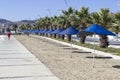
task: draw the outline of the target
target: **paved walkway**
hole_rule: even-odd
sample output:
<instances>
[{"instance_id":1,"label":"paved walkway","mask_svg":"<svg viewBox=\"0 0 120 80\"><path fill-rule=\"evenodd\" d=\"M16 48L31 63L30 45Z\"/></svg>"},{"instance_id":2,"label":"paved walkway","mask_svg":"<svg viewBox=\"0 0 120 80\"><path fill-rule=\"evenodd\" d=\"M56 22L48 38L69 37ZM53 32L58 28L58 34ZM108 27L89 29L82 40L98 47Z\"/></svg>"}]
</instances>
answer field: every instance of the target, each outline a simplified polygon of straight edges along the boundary
<instances>
[{"instance_id":1,"label":"paved walkway","mask_svg":"<svg viewBox=\"0 0 120 80\"><path fill-rule=\"evenodd\" d=\"M7 39L7 36L0 36L0 80L60 80L57 77L53 75L49 69L43 64L33 55L20 43L19 43L12 35L10 40Z\"/></svg>"}]
</instances>

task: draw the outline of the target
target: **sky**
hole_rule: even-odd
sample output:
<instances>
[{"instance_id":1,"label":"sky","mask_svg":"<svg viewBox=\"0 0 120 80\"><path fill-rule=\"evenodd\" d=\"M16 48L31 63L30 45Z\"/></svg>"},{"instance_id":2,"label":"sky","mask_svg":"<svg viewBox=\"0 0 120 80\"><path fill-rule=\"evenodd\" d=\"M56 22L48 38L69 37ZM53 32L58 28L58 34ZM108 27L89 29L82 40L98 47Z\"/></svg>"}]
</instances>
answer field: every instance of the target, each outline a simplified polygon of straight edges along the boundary
<instances>
[{"instance_id":1,"label":"sky","mask_svg":"<svg viewBox=\"0 0 120 80\"><path fill-rule=\"evenodd\" d=\"M0 0L0 18L9 20L13 21L26 20L31 20L38 19L40 17L50 16L59 15L61 14L61 10L66 10L70 5L73 9L77 9L79 10L81 6L89 7L89 12L99 11L100 8L109 8L111 12L119 12L120 10L120 6L118 6L118 4L120 1L120 0Z\"/></svg>"}]
</instances>

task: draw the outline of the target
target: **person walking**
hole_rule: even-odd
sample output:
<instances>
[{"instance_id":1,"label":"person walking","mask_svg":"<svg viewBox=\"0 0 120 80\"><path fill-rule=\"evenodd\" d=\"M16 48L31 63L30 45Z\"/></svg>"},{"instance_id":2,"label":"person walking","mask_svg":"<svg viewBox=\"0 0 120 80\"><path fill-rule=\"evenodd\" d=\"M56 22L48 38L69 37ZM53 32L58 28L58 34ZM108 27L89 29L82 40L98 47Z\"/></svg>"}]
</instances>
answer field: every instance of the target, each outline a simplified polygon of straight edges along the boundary
<instances>
[{"instance_id":1,"label":"person walking","mask_svg":"<svg viewBox=\"0 0 120 80\"><path fill-rule=\"evenodd\" d=\"M8 39L9 41L10 39L10 32L7 33Z\"/></svg>"}]
</instances>

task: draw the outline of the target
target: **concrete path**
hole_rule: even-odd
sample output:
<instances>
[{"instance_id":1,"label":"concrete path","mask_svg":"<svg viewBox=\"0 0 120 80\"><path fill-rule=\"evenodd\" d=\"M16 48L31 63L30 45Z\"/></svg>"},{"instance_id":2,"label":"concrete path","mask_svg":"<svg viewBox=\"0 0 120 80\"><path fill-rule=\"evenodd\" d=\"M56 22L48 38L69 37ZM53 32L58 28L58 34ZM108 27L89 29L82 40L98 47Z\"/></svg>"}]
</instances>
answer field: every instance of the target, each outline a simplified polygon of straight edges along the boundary
<instances>
[{"instance_id":1,"label":"concrete path","mask_svg":"<svg viewBox=\"0 0 120 80\"><path fill-rule=\"evenodd\" d=\"M12 35L10 40L7 39L7 36L0 36L0 80L60 80L55 76L54 76L48 68L43 64L33 55L20 43L19 43Z\"/></svg>"}]
</instances>

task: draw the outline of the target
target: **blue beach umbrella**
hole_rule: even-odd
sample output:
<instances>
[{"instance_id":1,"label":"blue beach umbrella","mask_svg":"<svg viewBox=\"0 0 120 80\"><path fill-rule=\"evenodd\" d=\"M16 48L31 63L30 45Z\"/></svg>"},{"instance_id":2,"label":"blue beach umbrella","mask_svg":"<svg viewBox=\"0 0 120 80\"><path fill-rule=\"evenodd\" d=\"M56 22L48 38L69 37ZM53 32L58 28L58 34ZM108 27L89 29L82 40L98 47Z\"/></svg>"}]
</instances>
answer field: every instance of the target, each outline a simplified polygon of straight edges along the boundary
<instances>
[{"instance_id":1,"label":"blue beach umbrella","mask_svg":"<svg viewBox=\"0 0 120 80\"><path fill-rule=\"evenodd\" d=\"M60 32L59 34L64 35L74 35L78 33L79 31L74 28L74 27L70 27L66 29L65 30Z\"/></svg>"},{"instance_id":2,"label":"blue beach umbrella","mask_svg":"<svg viewBox=\"0 0 120 80\"><path fill-rule=\"evenodd\" d=\"M54 34L52 32L55 30L51 30L49 33L50 34Z\"/></svg>"},{"instance_id":3,"label":"blue beach umbrella","mask_svg":"<svg viewBox=\"0 0 120 80\"><path fill-rule=\"evenodd\" d=\"M30 33L31 30L26 30L27 33Z\"/></svg>"},{"instance_id":4,"label":"blue beach umbrella","mask_svg":"<svg viewBox=\"0 0 120 80\"><path fill-rule=\"evenodd\" d=\"M74 35L75 35L80 31L76 30L74 27L70 27L59 33L61 35L71 35L69 36ZM72 50L72 41L71 43L70 41L71 47ZM71 57L72 59L72 55L71 53ZM71 41L71 39L69 40Z\"/></svg>"},{"instance_id":5,"label":"blue beach umbrella","mask_svg":"<svg viewBox=\"0 0 120 80\"><path fill-rule=\"evenodd\" d=\"M32 30L27 30L28 33L31 33Z\"/></svg>"},{"instance_id":6,"label":"blue beach umbrella","mask_svg":"<svg viewBox=\"0 0 120 80\"><path fill-rule=\"evenodd\" d=\"M97 24L94 24L85 29L85 31L90 32L94 34L103 35L107 36L108 35L115 36L115 34L109 31L101 26ZM95 39L94 40L94 44L93 49L95 54ZM94 66L94 59L95 57L93 53L93 55L93 68ZM95 36L93 37L95 38Z\"/></svg>"},{"instance_id":7,"label":"blue beach umbrella","mask_svg":"<svg viewBox=\"0 0 120 80\"><path fill-rule=\"evenodd\" d=\"M43 30L44 32L43 28L41 31L40 29L38 33L42 33Z\"/></svg>"},{"instance_id":8,"label":"blue beach umbrella","mask_svg":"<svg viewBox=\"0 0 120 80\"><path fill-rule=\"evenodd\" d=\"M62 31L64 30L62 29L57 29L53 31L52 34L57 34L61 32Z\"/></svg>"},{"instance_id":9,"label":"blue beach umbrella","mask_svg":"<svg viewBox=\"0 0 120 80\"><path fill-rule=\"evenodd\" d=\"M25 32L25 33L29 31L27 30L22 31Z\"/></svg>"},{"instance_id":10,"label":"blue beach umbrella","mask_svg":"<svg viewBox=\"0 0 120 80\"><path fill-rule=\"evenodd\" d=\"M47 29L46 29L41 32L41 33L45 33L49 30Z\"/></svg>"},{"instance_id":11,"label":"blue beach umbrella","mask_svg":"<svg viewBox=\"0 0 120 80\"><path fill-rule=\"evenodd\" d=\"M45 33L50 34L51 34L51 32L55 31L52 29L50 30Z\"/></svg>"},{"instance_id":12,"label":"blue beach umbrella","mask_svg":"<svg viewBox=\"0 0 120 80\"><path fill-rule=\"evenodd\" d=\"M70 27L64 30L57 34L64 35L66 35L71 36L72 35L76 35L79 31L74 28L74 27ZM71 38L68 40L71 41Z\"/></svg>"},{"instance_id":13,"label":"blue beach umbrella","mask_svg":"<svg viewBox=\"0 0 120 80\"><path fill-rule=\"evenodd\" d=\"M38 32L41 33L45 30L43 29Z\"/></svg>"},{"instance_id":14,"label":"blue beach umbrella","mask_svg":"<svg viewBox=\"0 0 120 80\"><path fill-rule=\"evenodd\" d=\"M30 30L30 33L35 34L37 31L38 30Z\"/></svg>"},{"instance_id":15,"label":"blue beach umbrella","mask_svg":"<svg viewBox=\"0 0 120 80\"><path fill-rule=\"evenodd\" d=\"M39 31L40 30L35 30L35 33L38 33Z\"/></svg>"},{"instance_id":16,"label":"blue beach umbrella","mask_svg":"<svg viewBox=\"0 0 120 80\"><path fill-rule=\"evenodd\" d=\"M97 24L94 24L85 29L85 31L91 32L99 35L106 35L107 36L108 35L115 36L115 34L109 31L101 26Z\"/></svg>"}]
</instances>

